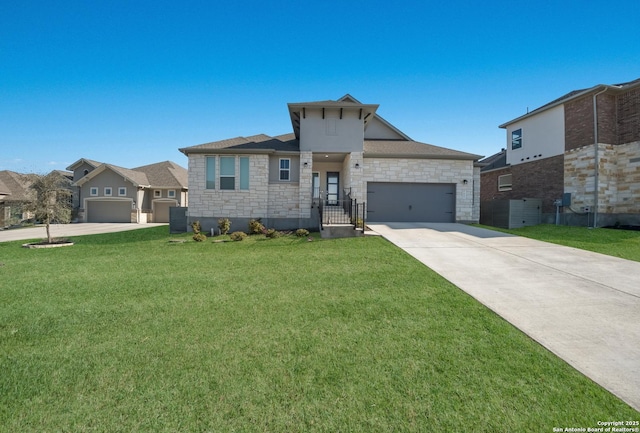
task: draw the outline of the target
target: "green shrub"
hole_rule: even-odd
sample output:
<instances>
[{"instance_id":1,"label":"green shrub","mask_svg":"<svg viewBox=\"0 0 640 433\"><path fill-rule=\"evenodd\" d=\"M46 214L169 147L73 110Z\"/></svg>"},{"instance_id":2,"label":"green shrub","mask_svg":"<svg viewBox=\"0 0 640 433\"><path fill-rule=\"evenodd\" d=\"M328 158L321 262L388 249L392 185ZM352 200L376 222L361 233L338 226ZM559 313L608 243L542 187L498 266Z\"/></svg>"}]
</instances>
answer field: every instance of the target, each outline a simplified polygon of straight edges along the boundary
<instances>
[{"instance_id":1,"label":"green shrub","mask_svg":"<svg viewBox=\"0 0 640 433\"><path fill-rule=\"evenodd\" d=\"M230 239L234 241L241 241L248 236L247 235L247 234L243 232L239 231L235 231L237 232L233 232L230 236Z\"/></svg>"},{"instance_id":2,"label":"green shrub","mask_svg":"<svg viewBox=\"0 0 640 433\"><path fill-rule=\"evenodd\" d=\"M261 219L259 217L258 219L254 219L250 220L249 225L249 234L260 234L264 233L265 229L264 225L261 223Z\"/></svg>"},{"instance_id":3,"label":"green shrub","mask_svg":"<svg viewBox=\"0 0 640 433\"><path fill-rule=\"evenodd\" d=\"M296 229L295 235L298 237L305 237L309 235L309 231L305 229L301 228L297 230Z\"/></svg>"},{"instance_id":4,"label":"green shrub","mask_svg":"<svg viewBox=\"0 0 640 433\"><path fill-rule=\"evenodd\" d=\"M199 234L201 231L201 225L199 221L200 220L198 220L191 223L191 226L194 234Z\"/></svg>"},{"instance_id":5,"label":"green shrub","mask_svg":"<svg viewBox=\"0 0 640 433\"><path fill-rule=\"evenodd\" d=\"M227 218L221 218L219 219L218 220L218 227L220 231L221 234L226 234L230 231L231 221Z\"/></svg>"},{"instance_id":6,"label":"green shrub","mask_svg":"<svg viewBox=\"0 0 640 433\"><path fill-rule=\"evenodd\" d=\"M193 235L193 240L197 242L202 242L206 241L207 237L202 233L197 233Z\"/></svg>"},{"instance_id":7,"label":"green shrub","mask_svg":"<svg viewBox=\"0 0 640 433\"><path fill-rule=\"evenodd\" d=\"M270 229L266 230L265 236L268 238L278 238L281 234L280 232L274 229Z\"/></svg>"},{"instance_id":8,"label":"green shrub","mask_svg":"<svg viewBox=\"0 0 640 433\"><path fill-rule=\"evenodd\" d=\"M362 218L356 218L358 219L352 218L351 221L351 223L355 225L356 228L360 228L363 229L364 227L364 222Z\"/></svg>"}]
</instances>

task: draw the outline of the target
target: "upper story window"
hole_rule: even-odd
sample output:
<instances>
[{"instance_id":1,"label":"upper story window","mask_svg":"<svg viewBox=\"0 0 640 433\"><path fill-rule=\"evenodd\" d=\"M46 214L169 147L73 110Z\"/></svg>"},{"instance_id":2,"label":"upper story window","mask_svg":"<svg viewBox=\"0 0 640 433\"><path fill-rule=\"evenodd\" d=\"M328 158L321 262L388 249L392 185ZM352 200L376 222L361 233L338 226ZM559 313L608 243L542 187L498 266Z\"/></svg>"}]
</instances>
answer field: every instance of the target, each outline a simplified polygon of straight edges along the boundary
<instances>
[{"instance_id":1,"label":"upper story window","mask_svg":"<svg viewBox=\"0 0 640 433\"><path fill-rule=\"evenodd\" d=\"M105 187L104 190L104 195L107 196L112 196L112 188L110 187Z\"/></svg>"},{"instance_id":2,"label":"upper story window","mask_svg":"<svg viewBox=\"0 0 640 433\"><path fill-rule=\"evenodd\" d=\"M511 148L515 150L516 149L518 149L522 147L522 128L512 131L511 136Z\"/></svg>"},{"instance_id":3,"label":"upper story window","mask_svg":"<svg viewBox=\"0 0 640 433\"><path fill-rule=\"evenodd\" d=\"M176 191L174 190L168 190L168 192L167 197L170 198L175 198L176 196Z\"/></svg>"},{"instance_id":4,"label":"upper story window","mask_svg":"<svg viewBox=\"0 0 640 433\"><path fill-rule=\"evenodd\" d=\"M289 181L290 179L290 172L291 160L288 158L281 158L279 161L279 180L282 181Z\"/></svg>"},{"instance_id":5,"label":"upper story window","mask_svg":"<svg viewBox=\"0 0 640 433\"><path fill-rule=\"evenodd\" d=\"M162 195L162 191L160 190L154 190L154 198L160 198Z\"/></svg>"},{"instance_id":6,"label":"upper story window","mask_svg":"<svg viewBox=\"0 0 640 433\"><path fill-rule=\"evenodd\" d=\"M505 174L507 175L502 175L498 177L498 191L508 191L512 190L512 174Z\"/></svg>"},{"instance_id":7,"label":"upper story window","mask_svg":"<svg viewBox=\"0 0 640 433\"><path fill-rule=\"evenodd\" d=\"M98 188L96 187L91 187L90 190L90 196L98 196Z\"/></svg>"},{"instance_id":8,"label":"upper story window","mask_svg":"<svg viewBox=\"0 0 640 433\"><path fill-rule=\"evenodd\" d=\"M119 187L118 190L118 195L121 196L126 196L127 192L126 187Z\"/></svg>"}]
</instances>

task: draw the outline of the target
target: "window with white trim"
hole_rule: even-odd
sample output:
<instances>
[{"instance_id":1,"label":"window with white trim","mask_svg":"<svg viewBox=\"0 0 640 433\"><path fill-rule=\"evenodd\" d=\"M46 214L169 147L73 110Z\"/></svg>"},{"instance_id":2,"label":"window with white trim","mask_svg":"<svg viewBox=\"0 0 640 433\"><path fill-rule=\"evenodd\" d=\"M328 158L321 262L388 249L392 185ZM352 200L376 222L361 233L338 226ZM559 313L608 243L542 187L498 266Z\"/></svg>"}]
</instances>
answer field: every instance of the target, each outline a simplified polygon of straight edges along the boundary
<instances>
[{"instance_id":1,"label":"window with white trim","mask_svg":"<svg viewBox=\"0 0 640 433\"><path fill-rule=\"evenodd\" d=\"M511 143L512 149L518 149L522 147L522 128L512 131L511 136Z\"/></svg>"},{"instance_id":2,"label":"window with white trim","mask_svg":"<svg viewBox=\"0 0 640 433\"><path fill-rule=\"evenodd\" d=\"M112 187L105 187L104 190L104 196L112 196Z\"/></svg>"},{"instance_id":3,"label":"window with white trim","mask_svg":"<svg viewBox=\"0 0 640 433\"><path fill-rule=\"evenodd\" d=\"M98 196L98 188L96 187L91 187L90 190L90 196Z\"/></svg>"},{"instance_id":4,"label":"window with white trim","mask_svg":"<svg viewBox=\"0 0 640 433\"><path fill-rule=\"evenodd\" d=\"M118 190L118 196L125 196L127 195L127 191L126 187L119 187Z\"/></svg>"},{"instance_id":5,"label":"window with white trim","mask_svg":"<svg viewBox=\"0 0 640 433\"><path fill-rule=\"evenodd\" d=\"M498 177L498 191L508 191L512 190L512 174L506 174Z\"/></svg>"},{"instance_id":6,"label":"window with white trim","mask_svg":"<svg viewBox=\"0 0 640 433\"><path fill-rule=\"evenodd\" d=\"M176 196L176 191L174 190L168 190L167 193L168 193L167 196L169 198L175 198Z\"/></svg>"},{"instance_id":7,"label":"window with white trim","mask_svg":"<svg viewBox=\"0 0 640 433\"><path fill-rule=\"evenodd\" d=\"M281 158L279 161L279 180L282 181L290 181L290 172L291 160L288 158Z\"/></svg>"},{"instance_id":8,"label":"window with white trim","mask_svg":"<svg viewBox=\"0 0 640 433\"><path fill-rule=\"evenodd\" d=\"M154 198L160 198L162 197L162 193L161 190L154 190Z\"/></svg>"}]
</instances>

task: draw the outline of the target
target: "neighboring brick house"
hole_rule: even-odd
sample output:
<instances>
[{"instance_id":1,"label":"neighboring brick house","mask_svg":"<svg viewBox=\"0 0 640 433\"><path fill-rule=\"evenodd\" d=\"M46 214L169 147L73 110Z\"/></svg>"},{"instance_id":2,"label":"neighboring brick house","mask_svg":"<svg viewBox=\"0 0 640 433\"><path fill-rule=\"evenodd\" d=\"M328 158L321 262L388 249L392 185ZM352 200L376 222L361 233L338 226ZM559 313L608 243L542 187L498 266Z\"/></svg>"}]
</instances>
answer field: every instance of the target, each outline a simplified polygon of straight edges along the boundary
<instances>
[{"instance_id":1,"label":"neighboring brick house","mask_svg":"<svg viewBox=\"0 0 640 433\"><path fill-rule=\"evenodd\" d=\"M188 198L187 169L169 161L161 162L131 169L129 169L82 158L66 168L73 172L73 216L79 222L149 223L154 222L169 222L170 207L186 207Z\"/></svg>"},{"instance_id":2,"label":"neighboring brick house","mask_svg":"<svg viewBox=\"0 0 640 433\"><path fill-rule=\"evenodd\" d=\"M640 79L629 82L613 85L599 85L586 89L573 91L531 112L501 125L507 132L507 147L497 154L485 159L481 174L481 200L483 209L490 207L493 200L532 198L542 199L542 221L548 223L555 222L556 201L566 198L561 209L561 224L599 226L619 224L628 225L640 225Z\"/></svg>"},{"instance_id":3,"label":"neighboring brick house","mask_svg":"<svg viewBox=\"0 0 640 433\"><path fill-rule=\"evenodd\" d=\"M250 219L261 218L264 224L277 229L318 228L322 217L323 226L333 224L341 220L337 214L328 218L329 211L346 203L365 204L364 218L369 222L398 221L477 222L479 218L479 168L476 163L480 156L414 141L377 114L378 105L361 103L348 94L338 100L288 104L293 133L273 137L262 135L229 139L180 149L189 159L190 200L188 214L189 222L199 220L204 230L216 227L218 218L232 219L232 229L243 230Z\"/></svg>"}]
</instances>

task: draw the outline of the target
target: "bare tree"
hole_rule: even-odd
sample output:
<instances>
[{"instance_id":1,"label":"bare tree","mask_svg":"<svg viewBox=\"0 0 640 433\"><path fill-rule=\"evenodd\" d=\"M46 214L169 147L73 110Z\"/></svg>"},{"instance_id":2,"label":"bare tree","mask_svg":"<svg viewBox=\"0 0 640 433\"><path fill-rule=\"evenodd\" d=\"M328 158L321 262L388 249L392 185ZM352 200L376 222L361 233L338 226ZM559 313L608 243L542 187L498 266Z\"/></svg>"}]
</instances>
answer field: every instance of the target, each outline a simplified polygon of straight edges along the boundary
<instances>
[{"instance_id":1,"label":"bare tree","mask_svg":"<svg viewBox=\"0 0 640 433\"><path fill-rule=\"evenodd\" d=\"M46 175L33 175L33 182L30 187L34 192L34 200L27 205L27 210L33 214L35 218L45 224L46 228L48 243L53 243L50 228L51 223L66 223L70 222L71 214L71 202L70 204L71 190L68 188L69 180L58 172L53 171Z\"/></svg>"}]
</instances>

